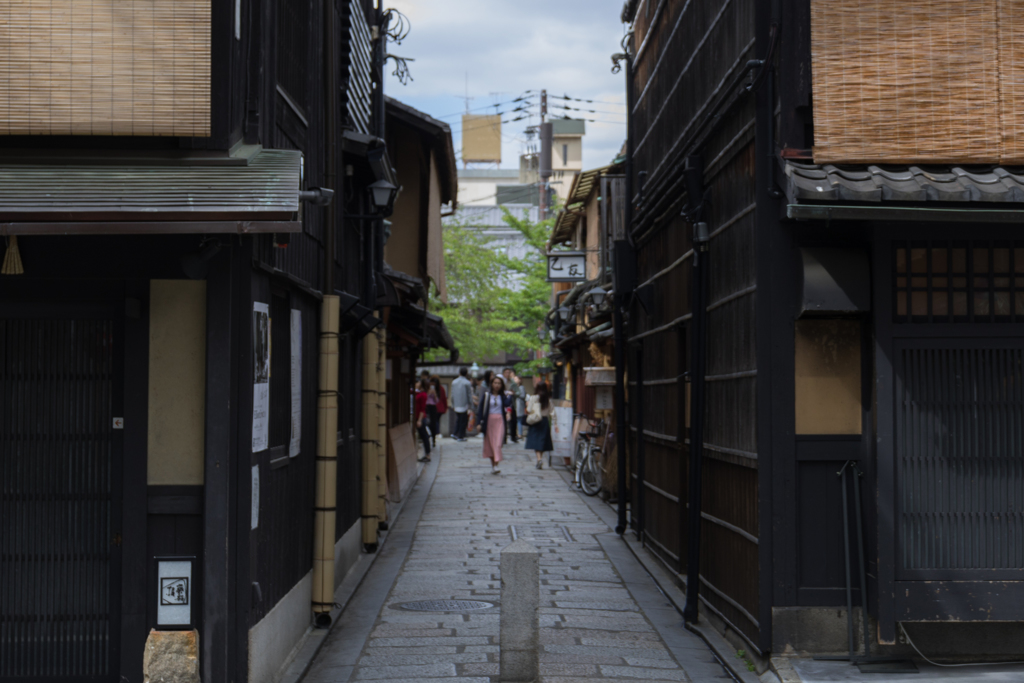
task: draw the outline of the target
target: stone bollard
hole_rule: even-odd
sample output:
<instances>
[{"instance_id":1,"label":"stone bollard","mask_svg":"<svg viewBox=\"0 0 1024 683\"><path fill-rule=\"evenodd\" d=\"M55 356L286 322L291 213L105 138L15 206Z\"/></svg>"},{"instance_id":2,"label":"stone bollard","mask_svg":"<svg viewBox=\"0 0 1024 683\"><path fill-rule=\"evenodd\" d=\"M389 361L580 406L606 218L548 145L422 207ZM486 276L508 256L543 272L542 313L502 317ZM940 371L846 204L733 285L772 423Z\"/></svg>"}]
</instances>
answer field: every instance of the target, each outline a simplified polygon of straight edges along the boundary
<instances>
[{"instance_id":1,"label":"stone bollard","mask_svg":"<svg viewBox=\"0 0 1024 683\"><path fill-rule=\"evenodd\" d=\"M539 593L539 551L521 538L502 550L500 558L501 590L500 634L500 681L519 682L531 682L538 679L539 626L538 621Z\"/></svg>"},{"instance_id":2,"label":"stone bollard","mask_svg":"<svg viewBox=\"0 0 1024 683\"><path fill-rule=\"evenodd\" d=\"M199 683L199 635L196 630L178 631L162 631L152 630L146 642L143 663L144 683Z\"/></svg>"}]
</instances>

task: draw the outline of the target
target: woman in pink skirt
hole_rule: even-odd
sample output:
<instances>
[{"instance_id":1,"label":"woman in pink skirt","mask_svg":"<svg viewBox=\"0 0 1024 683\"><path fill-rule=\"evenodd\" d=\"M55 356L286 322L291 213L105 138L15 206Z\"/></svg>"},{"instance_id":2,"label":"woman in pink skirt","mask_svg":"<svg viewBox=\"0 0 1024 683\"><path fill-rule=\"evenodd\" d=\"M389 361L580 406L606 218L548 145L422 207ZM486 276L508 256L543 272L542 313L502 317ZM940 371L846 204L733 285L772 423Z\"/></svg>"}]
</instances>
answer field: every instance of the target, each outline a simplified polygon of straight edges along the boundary
<instances>
[{"instance_id":1,"label":"woman in pink skirt","mask_svg":"<svg viewBox=\"0 0 1024 683\"><path fill-rule=\"evenodd\" d=\"M511 397L506 395L504 380L500 375L496 375L490 381L489 392L482 396L477 409L477 418L484 438L483 457L491 461L493 474L499 474L498 464L502 461L502 445L505 437L506 421L509 417L511 412Z\"/></svg>"}]
</instances>

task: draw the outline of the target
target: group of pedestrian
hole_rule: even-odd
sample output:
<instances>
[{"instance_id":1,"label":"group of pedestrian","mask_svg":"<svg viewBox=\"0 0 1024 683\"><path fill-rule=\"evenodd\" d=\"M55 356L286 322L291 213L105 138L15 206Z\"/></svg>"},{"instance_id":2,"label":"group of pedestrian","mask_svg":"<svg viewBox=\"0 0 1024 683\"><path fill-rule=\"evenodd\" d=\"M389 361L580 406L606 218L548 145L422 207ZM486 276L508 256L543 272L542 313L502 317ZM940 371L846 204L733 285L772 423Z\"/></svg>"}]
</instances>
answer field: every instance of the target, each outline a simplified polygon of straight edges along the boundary
<instances>
[{"instance_id":1,"label":"group of pedestrian","mask_svg":"<svg viewBox=\"0 0 1024 683\"><path fill-rule=\"evenodd\" d=\"M473 421L483 439L483 457L491 462L492 474L500 474L499 465L503 458L502 447L509 440L518 444L520 434L526 437L526 448L536 451L536 469L543 469L542 454L553 450L550 421L552 409L549 385L542 381L536 385L534 395L528 397L522 382L512 368L505 368L500 375L489 370L479 379L468 379L468 368L462 367L459 375L452 383L451 407L457 417L452 437L459 442L465 442ZM448 400L443 386L437 376L430 377L425 371L417 384L414 402L414 421L425 452L422 462L430 462L431 445L436 446L440 416L446 412Z\"/></svg>"}]
</instances>

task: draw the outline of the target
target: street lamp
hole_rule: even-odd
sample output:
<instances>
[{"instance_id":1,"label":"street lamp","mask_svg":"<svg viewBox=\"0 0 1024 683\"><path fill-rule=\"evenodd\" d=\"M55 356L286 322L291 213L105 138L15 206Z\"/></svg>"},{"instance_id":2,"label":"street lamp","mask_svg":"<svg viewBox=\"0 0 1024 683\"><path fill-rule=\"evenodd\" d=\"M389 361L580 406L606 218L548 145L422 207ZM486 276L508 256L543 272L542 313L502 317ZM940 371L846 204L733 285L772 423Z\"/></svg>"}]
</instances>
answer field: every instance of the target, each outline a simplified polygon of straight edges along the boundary
<instances>
[{"instance_id":1,"label":"street lamp","mask_svg":"<svg viewBox=\"0 0 1024 683\"><path fill-rule=\"evenodd\" d=\"M478 378L480 370L478 365L475 361L470 368L470 373L473 378Z\"/></svg>"},{"instance_id":2,"label":"street lamp","mask_svg":"<svg viewBox=\"0 0 1024 683\"><path fill-rule=\"evenodd\" d=\"M571 315L572 311L569 307L562 306L557 309L558 315L562 321L567 321Z\"/></svg>"},{"instance_id":3,"label":"street lamp","mask_svg":"<svg viewBox=\"0 0 1024 683\"><path fill-rule=\"evenodd\" d=\"M384 179L379 179L368 186L374 206L384 215L390 215L394 201L400 188Z\"/></svg>"},{"instance_id":4,"label":"street lamp","mask_svg":"<svg viewBox=\"0 0 1024 683\"><path fill-rule=\"evenodd\" d=\"M607 296L607 292L599 286L590 291L590 296L595 306L600 307L603 303Z\"/></svg>"},{"instance_id":5,"label":"street lamp","mask_svg":"<svg viewBox=\"0 0 1024 683\"><path fill-rule=\"evenodd\" d=\"M538 337L539 341L543 342L547 337L548 336L546 331L544 327L543 326L538 328Z\"/></svg>"}]
</instances>

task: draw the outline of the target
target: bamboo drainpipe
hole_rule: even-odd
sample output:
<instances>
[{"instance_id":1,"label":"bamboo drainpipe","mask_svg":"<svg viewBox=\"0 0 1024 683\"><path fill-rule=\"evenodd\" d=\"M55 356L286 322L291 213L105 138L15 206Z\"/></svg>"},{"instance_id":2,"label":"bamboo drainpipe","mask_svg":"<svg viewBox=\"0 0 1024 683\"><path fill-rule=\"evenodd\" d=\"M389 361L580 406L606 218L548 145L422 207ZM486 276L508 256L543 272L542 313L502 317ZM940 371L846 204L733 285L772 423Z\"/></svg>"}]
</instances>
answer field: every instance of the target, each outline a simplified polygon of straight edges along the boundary
<instances>
[{"instance_id":1,"label":"bamboo drainpipe","mask_svg":"<svg viewBox=\"0 0 1024 683\"><path fill-rule=\"evenodd\" d=\"M386 383L386 333L381 325L375 331L377 338L378 355L376 383L377 391L378 425L377 437L378 471L379 518L382 523L382 528L386 529L389 518L387 507L388 484L387 471L387 406Z\"/></svg>"},{"instance_id":2,"label":"bamboo drainpipe","mask_svg":"<svg viewBox=\"0 0 1024 683\"><path fill-rule=\"evenodd\" d=\"M339 356L338 336L340 324L339 296L325 295L322 302L321 319L316 466L315 477L315 526L312 600L315 624L319 627L330 626L330 613L334 603L334 562L337 482L337 403Z\"/></svg>"},{"instance_id":3,"label":"bamboo drainpipe","mask_svg":"<svg viewBox=\"0 0 1024 683\"><path fill-rule=\"evenodd\" d=\"M363 351L362 421L362 459L363 473L362 506L362 541L367 552L374 552L376 548L379 523L379 460L376 447L379 420L377 413L377 382L378 340L376 335L372 333L364 336Z\"/></svg>"}]
</instances>

